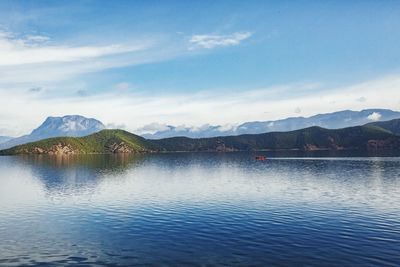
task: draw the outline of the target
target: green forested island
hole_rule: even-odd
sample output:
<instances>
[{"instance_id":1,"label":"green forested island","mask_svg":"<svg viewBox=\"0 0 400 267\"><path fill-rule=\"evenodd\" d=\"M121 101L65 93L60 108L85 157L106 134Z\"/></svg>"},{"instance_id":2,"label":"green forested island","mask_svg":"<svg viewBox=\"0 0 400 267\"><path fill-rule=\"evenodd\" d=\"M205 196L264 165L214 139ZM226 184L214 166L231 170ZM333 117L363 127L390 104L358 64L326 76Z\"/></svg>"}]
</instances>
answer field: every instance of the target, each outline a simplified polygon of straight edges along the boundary
<instances>
[{"instance_id":1,"label":"green forested island","mask_svg":"<svg viewBox=\"0 0 400 267\"><path fill-rule=\"evenodd\" d=\"M33 154L85 154L108 153L141 153L164 152L188 152L217 151L226 152L230 151L297 150L307 151L322 150L400 150L400 119L390 121L373 123L360 126L338 129L326 129L316 126L294 131L284 132L273 132L269 133L194 139L183 137L177 137L155 140L147 139L123 130L105 130L83 137L63 137L51 138L18 146L0 151L0 155Z\"/></svg>"}]
</instances>

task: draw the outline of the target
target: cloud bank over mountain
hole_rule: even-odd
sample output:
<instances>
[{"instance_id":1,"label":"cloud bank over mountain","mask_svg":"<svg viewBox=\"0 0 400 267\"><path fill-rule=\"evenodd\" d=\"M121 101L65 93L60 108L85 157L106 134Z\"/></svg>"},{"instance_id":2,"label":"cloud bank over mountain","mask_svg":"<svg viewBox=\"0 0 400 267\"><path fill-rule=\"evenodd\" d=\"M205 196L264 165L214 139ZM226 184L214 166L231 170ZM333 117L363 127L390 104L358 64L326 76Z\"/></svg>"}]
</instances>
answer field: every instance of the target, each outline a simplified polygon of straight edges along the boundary
<instances>
[{"instance_id":1,"label":"cloud bank over mountain","mask_svg":"<svg viewBox=\"0 0 400 267\"><path fill-rule=\"evenodd\" d=\"M45 92L26 93L22 92L0 91L0 106L2 111L0 115L0 135L13 136L24 134L41 123L40 118L46 117L50 114L61 116L72 112L88 117L96 118L107 124L126 125L126 130L133 132L152 122L156 122L162 125L192 125L198 127L205 124L216 125L237 125L250 121L273 121L289 117L300 116L304 117L346 109L357 110L379 107L395 110L400 110L400 76L393 75L348 86L333 88L318 92L318 85L312 84L294 84L249 90L245 92L226 93L209 91L194 93L183 92L174 94L162 93L154 95L143 94L133 91L122 91L116 90L95 95L54 97L45 96ZM357 101L360 96L365 98L364 102Z\"/></svg>"},{"instance_id":2,"label":"cloud bank over mountain","mask_svg":"<svg viewBox=\"0 0 400 267\"><path fill-rule=\"evenodd\" d=\"M147 125L137 130L137 133L147 138L153 139L157 139L178 136L183 136L195 138L222 136L246 134L256 134L270 132L280 132L296 130L313 126L319 126L324 128L335 129L361 125L371 122L390 120L400 118L400 112L384 109L366 109L368 110L355 111L347 110L324 114L320 114L309 117L293 117L285 119L272 121L262 121L248 122L238 125L212 125L206 124L200 127L192 127L183 125L179 126L174 126L155 123Z\"/></svg>"}]
</instances>

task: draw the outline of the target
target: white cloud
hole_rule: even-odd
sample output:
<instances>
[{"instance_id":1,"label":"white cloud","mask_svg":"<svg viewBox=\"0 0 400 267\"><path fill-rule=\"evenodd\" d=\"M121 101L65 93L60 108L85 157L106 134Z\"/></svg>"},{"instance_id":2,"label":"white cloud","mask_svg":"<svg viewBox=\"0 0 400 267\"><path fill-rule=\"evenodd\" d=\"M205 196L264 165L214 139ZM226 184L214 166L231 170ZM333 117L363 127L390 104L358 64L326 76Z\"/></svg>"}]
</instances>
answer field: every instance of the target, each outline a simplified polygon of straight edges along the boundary
<instances>
[{"instance_id":1,"label":"white cloud","mask_svg":"<svg viewBox=\"0 0 400 267\"><path fill-rule=\"evenodd\" d=\"M35 43L44 43L50 41L50 38L48 36L38 35L27 35L25 39L26 39L26 42Z\"/></svg>"},{"instance_id":2,"label":"white cloud","mask_svg":"<svg viewBox=\"0 0 400 267\"><path fill-rule=\"evenodd\" d=\"M356 99L356 101L361 102L365 102L367 99L364 97L360 97Z\"/></svg>"},{"instance_id":3,"label":"white cloud","mask_svg":"<svg viewBox=\"0 0 400 267\"><path fill-rule=\"evenodd\" d=\"M199 47L209 49L211 49L217 47L221 47L232 46L240 44L240 42L251 37L253 33L249 32L237 32L232 34L226 35L194 35L189 39L190 44L194 45L195 46L190 48Z\"/></svg>"},{"instance_id":4,"label":"white cloud","mask_svg":"<svg viewBox=\"0 0 400 267\"><path fill-rule=\"evenodd\" d=\"M179 125L175 127L175 131L179 131L177 132L182 131L186 131L187 130L187 126L183 124L181 125Z\"/></svg>"},{"instance_id":5,"label":"white cloud","mask_svg":"<svg viewBox=\"0 0 400 267\"><path fill-rule=\"evenodd\" d=\"M377 112L375 112L371 113L368 117L367 116L368 120L377 121L381 118L381 114Z\"/></svg>"},{"instance_id":6,"label":"white cloud","mask_svg":"<svg viewBox=\"0 0 400 267\"><path fill-rule=\"evenodd\" d=\"M206 124L199 126L184 126L185 128L185 130L187 130L191 132L198 132L203 131L209 128L212 125Z\"/></svg>"},{"instance_id":7,"label":"white cloud","mask_svg":"<svg viewBox=\"0 0 400 267\"><path fill-rule=\"evenodd\" d=\"M125 82L121 82L117 84L116 83L115 87L118 92L123 93L127 92L131 87L131 85L129 83Z\"/></svg>"},{"instance_id":8,"label":"white cloud","mask_svg":"<svg viewBox=\"0 0 400 267\"><path fill-rule=\"evenodd\" d=\"M106 126L107 129L126 129L126 125L122 123L123 124L108 123Z\"/></svg>"},{"instance_id":9,"label":"white cloud","mask_svg":"<svg viewBox=\"0 0 400 267\"><path fill-rule=\"evenodd\" d=\"M165 131L171 129L167 126L169 125L157 123L155 122L156 123L152 123L144 125L144 126L137 130L137 133L142 134L146 134L148 133L153 134L156 132Z\"/></svg>"},{"instance_id":10,"label":"white cloud","mask_svg":"<svg viewBox=\"0 0 400 267\"><path fill-rule=\"evenodd\" d=\"M224 124L226 125L222 125L217 128L218 131L221 132L232 131L236 130L237 126L238 125L230 124Z\"/></svg>"}]
</instances>

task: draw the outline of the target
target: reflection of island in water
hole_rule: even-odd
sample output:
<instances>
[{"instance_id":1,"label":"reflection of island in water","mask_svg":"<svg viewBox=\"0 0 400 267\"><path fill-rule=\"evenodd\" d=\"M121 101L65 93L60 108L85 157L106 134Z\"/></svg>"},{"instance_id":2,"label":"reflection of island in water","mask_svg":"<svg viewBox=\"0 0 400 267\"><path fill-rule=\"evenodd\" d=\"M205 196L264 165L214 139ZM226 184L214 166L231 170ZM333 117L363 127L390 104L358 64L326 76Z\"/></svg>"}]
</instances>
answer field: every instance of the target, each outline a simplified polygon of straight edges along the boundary
<instances>
[{"instance_id":1,"label":"reflection of island in water","mask_svg":"<svg viewBox=\"0 0 400 267\"><path fill-rule=\"evenodd\" d=\"M127 154L89 154L87 155L22 155L17 158L22 162L26 164L51 168L61 169L78 168L83 167L88 169L92 169L110 171L120 171L127 168L134 163L138 163L143 156L139 155Z\"/></svg>"},{"instance_id":2,"label":"reflection of island in water","mask_svg":"<svg viewBox=\"0 0 400 267\"><path fill-rule=\"evenodd\" d=\"M48 191L72 189L72 190L89 187L94 187L104 177L108 177L119 176L129 169L140 165L143 161L143 156L139 155L125 154L110 154L106 155L59 155L55 156L45 155L31 155L15 157L19 163L30 168L33 176L39 178Z\"/></svg>"},{"instance_id":3,"label":"reflection of island in water","mask_svg":"<svg viewBox=\"0 0 400 267\"><path fill-rule=\"evenodd\" d=\"M346 151L322 151L301 153L296 151L262 153L268 158L265 162L257 162L254 157L259 152L211 153L174 153L145 155L121 154L63 155L28 155L8 158L15 160L17 164L29 169L34 177L38 178L48 189L75 185L75 187L82 187L95 184L101 180L108 179L114 180L126 176L128 172L137 177L145 173L152 174L146 178L148 180L165 176L166 181L174 175L189 172L194 170L203 172L207 170L205 174L220 173L228 176L229 170L236 170L235 176L246 179L256 173L262 172L263 176L271 178L279 176L283 173L287 176L313 177L318 176L319 183L331 175L337 176L337 168L340 168L345 175L338 178L353 173L353 163L358 161L356 157L363 160L356 165L364 165L360 172L367 176L373 176L377 172L386 171L386 168L380 165L391 165L392 161L361 157L357 154ZM340 155L342 160L348 159L349 164L342 164L340 158L334 161L322 159L327 158L335 158ZM305 160L312 157L313 161ZM354 183L356 177L351 177ZM186 176L186 181L191 178Z\"/></svg>"},{"instance_id":4,"label":"reflection of island in water","mask_svg":"<svg viewBox=\"0 0 400 267\"><path fill-rule=\"evenodd\" d=\"M226 170L226 166L241 171L243 177L249 176L254 171L264 170L264 175L273 176L281 172L304 174L311 176L317 175L322 179L331 172L336 173L335 164L324 161L325 167L319 168L320 163L302 165L288 159L293 158L312 158L317 159L341 157L349 159L363 155L356 152L344 151L323 151L309 152L289 151L263 152L267 159L263 164L254 160L258 152L212 153L174 153L143 155L127 154L101 154L79 155L23 155L12 158L17 164L29 169L34 177L38 178L48 191L52 191L60 189L82 189L95 186L106 179L115 180L125 176L129 171L136 173L141 170L148 172L162 174L180 173L195 168L212 170L216 172ZM375 163L365 164L363 172L370 175L383 168L373 166L381 161L372 161ZM346 173L351 173L353 168L349 167ZM340 165L341 170L347 166ZM393 154L385 154L386 157Z\"/></svg>"},{"instance_id":5,"label":"reflection of island in water","mask_svg":"<svg viewBox=\"0 0 400 267\"><path fill-rule=\"evenodd\" d=\"M166 203L196 203L223 202L230 205L248 199L262 203L294 203L311 203L319 205L340 205L365 207L367 202L369 210L373 207L378 210L392 210L398 200L399 168L399 158L333 158L330 153L327 158L312 157L310 153L308 158L299 158L297 152L290 159L281 154L266 154L268 160L260 162L254 159L254 153L179 153L140 155L125 154L109 155L39 156L3 157L0 166L3 177L0 181L0 193L17 192L16 206L23 198L29 206L36 201L51 206L55 203L94 205L106 207L112 203L116 205L162 205Z\"/></svg>"}]
</instances>

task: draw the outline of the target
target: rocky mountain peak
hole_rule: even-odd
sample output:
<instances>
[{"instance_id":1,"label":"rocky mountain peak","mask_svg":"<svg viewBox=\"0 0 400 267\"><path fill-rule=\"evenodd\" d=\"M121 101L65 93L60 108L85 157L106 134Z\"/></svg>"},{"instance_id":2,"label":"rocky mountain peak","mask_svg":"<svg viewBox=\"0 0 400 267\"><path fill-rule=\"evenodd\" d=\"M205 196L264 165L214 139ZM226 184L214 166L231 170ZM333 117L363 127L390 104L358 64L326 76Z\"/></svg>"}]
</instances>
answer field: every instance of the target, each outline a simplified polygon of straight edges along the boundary
<instances>
[{"instance_id":1,"label":"rocky mountain peak","mask_svg":"<svg viewBox=\"0 0 400 267\"><path fill-rule=\"evenodd\" d=\"M78 115L67 115L62 117L48 117L39 127L32 131L31 135L37 136L37 135L60 136L80 136L90 134L106 128L103 123L97 120L92 118L88 118Z\"/></svg>"}]
</instances>

